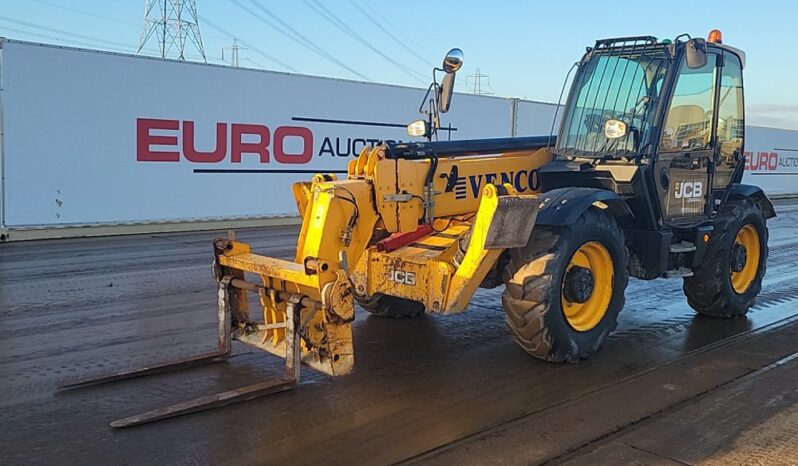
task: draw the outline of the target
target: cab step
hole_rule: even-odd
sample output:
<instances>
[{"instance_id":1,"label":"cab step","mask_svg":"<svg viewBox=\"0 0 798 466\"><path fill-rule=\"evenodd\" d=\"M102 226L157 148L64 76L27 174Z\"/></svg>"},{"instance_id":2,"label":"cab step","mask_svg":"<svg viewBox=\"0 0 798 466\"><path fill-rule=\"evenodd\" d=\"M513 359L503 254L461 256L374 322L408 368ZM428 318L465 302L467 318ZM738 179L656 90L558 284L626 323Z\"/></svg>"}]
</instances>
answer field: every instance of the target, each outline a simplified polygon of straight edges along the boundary
<instances>
[{"instance_id":1,"label":"cab step","mask_svg":"<svg viewBox=\"0 0 798 466\"><path fill-rule=\"evenodd\" d=\"M694 275L692 269L685 267L679 267L679 268L667 271L665 273L666 278L676 278L689 277Z\"/></svg>"},{"instance_id":2,"label":"cab step","mask_svg":"<svg viewBox=\"0 0 798 466\"><path fill-rule=\"evenodd\" d=\"M674 243L670 245L670 253L682 253L691 252L696 250L696 246L692 243L687 241L681 241L678 243Z\"/></svg>"}]
</instances>

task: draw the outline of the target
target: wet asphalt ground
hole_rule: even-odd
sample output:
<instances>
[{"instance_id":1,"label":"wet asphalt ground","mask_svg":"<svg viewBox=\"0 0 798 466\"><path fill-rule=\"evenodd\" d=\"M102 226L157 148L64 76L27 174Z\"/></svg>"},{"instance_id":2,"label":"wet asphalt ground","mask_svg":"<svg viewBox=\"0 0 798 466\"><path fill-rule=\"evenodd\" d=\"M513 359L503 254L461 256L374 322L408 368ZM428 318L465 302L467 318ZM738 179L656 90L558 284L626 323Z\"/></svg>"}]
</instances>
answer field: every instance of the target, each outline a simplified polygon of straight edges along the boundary
<instances>
[{"instance_id":1,"label":"wet asphalt ground","mask_svg":"<svg viewBox=\"0 0 798 466\"><path fill-rule=\"evenodd\" d=\"M383 464L403 461L440 464L531 463L616 464L631 461L662 464L693 463L734 451L738 436L798 403L798 278L798 201L777 202L778 218L771 221L769 270L757 305L745 319L719 320L697 317L687 305L680 280L630 281L619 327L596 356L577 365L553 365L533 359L515 345L505 329L499 290L480 290L465 314L390 321L360 313L355 323L356 370L349 377L333 378L305 369L299 389L244 403L124 430L110 429L110 421L162 406L268 379L282 371L282 360L234 342L234 357L223 363L94 387L59 392L55 386L82 376L122 370L214 349L216 288L210 272L212 232L41 241L0 245L0 464L329 464ZM292 258L297 227L238 231L238 238L263 255Z\"/></svg>"}]
</instances>

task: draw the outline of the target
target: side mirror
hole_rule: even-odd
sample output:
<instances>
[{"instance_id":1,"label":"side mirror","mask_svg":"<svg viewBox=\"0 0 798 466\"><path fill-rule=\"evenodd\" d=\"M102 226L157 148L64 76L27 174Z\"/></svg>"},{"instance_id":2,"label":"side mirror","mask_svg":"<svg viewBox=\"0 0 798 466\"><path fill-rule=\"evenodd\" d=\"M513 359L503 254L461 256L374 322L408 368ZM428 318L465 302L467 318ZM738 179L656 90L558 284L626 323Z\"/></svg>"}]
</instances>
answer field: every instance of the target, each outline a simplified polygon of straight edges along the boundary
<instances>
[{"instance_id":1,"label":"side mirror","mask_svg":"<svg viewBox=\"0 0 798 466\"><path fill-rule=\"evenodd\" d=\"M686 56L686 63L689 69L696 69L703 68L707 62L707 55L706 42L702 39L697 38L689 40L686 44L685 54Z\"/></svg>"},{"instance_id":2,"label":"side mirror","mask_svg":"<svg viewBox=\"0 0 798 466\"><path fill-rule=\"evenodd\" d=\"M438 90L437 100L438 104L438 110L441 114L449 111L455 80L455 74L462 66L464 58L463 52L458 48L452 48L446 55L443 61L443 70L446 73L442 80L441 84Z\"/></svg>"},{"instance_id":3,"label":"side mirror","mask_svg":"<svg viewBox=\"0 0 798 466\"><path fill-rule=\"evenodd\" d=\"M446 55L443 61L442 68L433 67L433 82L429 85L418 111L425 116L425 120L418 120L407 126L409 136L425 136L430 140L436 135L440 122L440 113L447 113L450 107L455 81L455 73L463 66L463 52L457 48L453 48ZM437 74L440 70L446 74L438 85Z\"/></svg>"},{"instance_id":4,"label":"side mirror","mask_svg":"<svg viewBox=\"0 0 798 466\"><path fill-rule=\"evenodd\" d=\"M443 70L447 73L454 73L458 71L462 66L464 57L462 50L458 48L452 48L446 55L443 62Z\"/></svg>"},{"instance_id":5,"label":"side mirror","mask_svg":"<svg viewBox=\"0 0 798 466\"><path fill-rule=\"evenodd\" d=\"M455 80L455 72L447 72L443 78L439 89L438 100L439 112L444 113L448 112L451 102Z\"/></svg>"}]
</instances>

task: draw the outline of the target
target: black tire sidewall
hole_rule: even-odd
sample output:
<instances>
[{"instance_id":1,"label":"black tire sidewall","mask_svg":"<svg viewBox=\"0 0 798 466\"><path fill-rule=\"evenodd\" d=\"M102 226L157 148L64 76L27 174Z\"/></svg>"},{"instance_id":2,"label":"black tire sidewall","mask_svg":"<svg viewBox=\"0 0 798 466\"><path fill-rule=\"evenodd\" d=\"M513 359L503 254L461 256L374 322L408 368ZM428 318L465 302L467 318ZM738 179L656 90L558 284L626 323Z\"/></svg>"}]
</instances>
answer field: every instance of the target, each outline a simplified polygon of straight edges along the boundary
<instances>
[{"instance_id":1,"label":"black tire sidewall","mask_svg":"<svg viewBox=\"0 0 798 466\"><path fill-rule=\"evenodd\" d=\"M563 259L557 262L553 271L552 292L556 292L561 295L564 275L568 265L574 253L585 243L595 241L603 245L608 251L613 262L613 274L612 295L605 314L600 321L593 329L586 331L578 331L569 324L563 311L561 299L552 299L550 312L545 315L545 323L552 333L556 333L561 336L554 341L559 341L563 337L572 340L582 353L588 348L591 354L604 339L617 325L617 317L624 303L624 293L627 280L626 275L625 246L617 236L617 232L608 227L605 221L587 224L592 228L579 228L567 227L568 233L562 236L563 242Z\"/></svg>"},{"instance_id":2,"label":"black tire sidewall","mask_svg":"<svg viewBox=\"0 0 798 466\"><path fill-rule=\"evenodd\" d=\"M765 221L761 211L748 209L741 220L732 224L728 235L724 238L723 255L721 259L724 292L733 302L735 307L747 307L752 304L756 296L761 291L761 283L764 277L768 252L767 247L767 234ZM735 291L731 282L731 253L738 233L744 226L750 224L756 229L760 245L760 255L755 278L744 293L740 294Z\"/></svg>"},{"instance_id":3,"label":"black tire sidewall","mask_svg":"<svg viewBox=\"0 0 798 466\"><path fill-rule=\"evenodd\" d=\"M712 317L727 318L744 315L754 305L756 297L761 290L762 281L766 272L768 252L768 232L763 208L756 200L749 198L729 200L715 223L715 230L712 234L707 250L698 266L694 268L694 275L685 279L683 288L691 307L701 314ZM730 258L737 234L746 224L751 224L758 233L760 245L760 255L757 272L753 281L744 293L739 294L732 288Z\"/></svg>"}]
</instances>

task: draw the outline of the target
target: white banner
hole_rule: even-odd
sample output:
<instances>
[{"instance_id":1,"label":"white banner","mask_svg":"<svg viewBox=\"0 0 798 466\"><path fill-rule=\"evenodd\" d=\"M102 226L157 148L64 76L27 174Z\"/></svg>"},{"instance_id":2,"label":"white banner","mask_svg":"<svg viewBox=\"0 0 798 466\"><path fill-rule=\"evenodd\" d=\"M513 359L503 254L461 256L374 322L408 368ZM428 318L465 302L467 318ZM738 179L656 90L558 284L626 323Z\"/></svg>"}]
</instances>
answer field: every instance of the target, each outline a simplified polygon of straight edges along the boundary
<instances>
[{"instance_id":1,"label":"white banner","mask_svg":"<svg viewBox=\"0 0 798 466\"><path fill-rule=\"evenodd\" d=\"M4 194L4 226L10 227L297 215L290 187L296 180L307 180L318 172L345 172L347 162L366 145L382 140L407 140L405 125L421 116L416 112L425 91L418 89L170 61L4 41L2 49ZM451 112L444 115L440 139L454 139L509 136L510 101L501 98L455 95Z\"/></svg>"},{"instance_id":2,"label":"white banner","mask_svg":"<svg viewBox=\"0 0 798 466\"><path fill-rule=\"evenodd\" d=\"M745 138L746 162L743 183L761 186L770 195L798 194L798 132L772 128L754 127L746 127Z\"/></svg>"}]
</instances>

